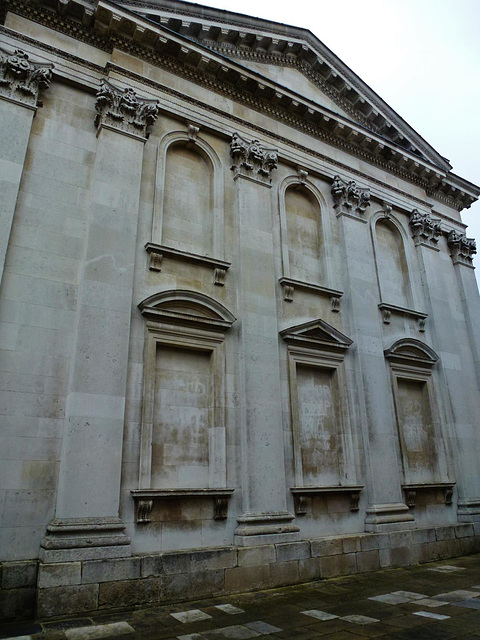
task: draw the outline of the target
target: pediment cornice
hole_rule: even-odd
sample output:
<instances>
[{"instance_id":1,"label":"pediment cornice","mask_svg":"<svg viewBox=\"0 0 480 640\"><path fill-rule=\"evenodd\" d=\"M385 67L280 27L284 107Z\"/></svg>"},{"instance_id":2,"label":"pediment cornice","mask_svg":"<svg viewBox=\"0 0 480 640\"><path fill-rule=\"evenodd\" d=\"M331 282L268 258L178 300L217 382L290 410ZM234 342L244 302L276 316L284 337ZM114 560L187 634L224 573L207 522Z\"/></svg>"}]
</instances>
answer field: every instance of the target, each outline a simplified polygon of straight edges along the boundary
<instances>
[{"instance_id":1,"label":"pediment cornice","mask_svg":"<svg viewBox=\"0 0 480 640\"><path fill-rule=\"evenodd\" d=\"M437 152L365 83L308 29L286 25L231 12L211 8L191 3L180 3L170 0L147 1L129 0L120 0L119 4L150 18L178 33L194 39L220 52L242 58L277 64L285 63L300 70L332 99L362 124L371 130L389 139L408 151L420 156L424 156L447 171L452 168L449 162Z\"/></svg>"},{"instance_id":2,"label":"pediment cornice","mask_svg":"<svg viewBox=\"0 0 480 640\"><path fill-rule=\"evenodd\" d=\"M455 177L453 185L448 169L405 149L385 137L290 90L193 39L120 6L116 2L105 0L90 2L86 0L37 0L31 3L24 0L8 0L6 4L24 14L104 49L118 47L151 63L160 66L240 102L337 147L423 187L428 194L460 210L471 205L480 196L480 190L469 182ZM55 6L56 12L44 11L41 21L42 5ZM298 30L313 36L308 31Z\"/></svg>"}]
</instances>

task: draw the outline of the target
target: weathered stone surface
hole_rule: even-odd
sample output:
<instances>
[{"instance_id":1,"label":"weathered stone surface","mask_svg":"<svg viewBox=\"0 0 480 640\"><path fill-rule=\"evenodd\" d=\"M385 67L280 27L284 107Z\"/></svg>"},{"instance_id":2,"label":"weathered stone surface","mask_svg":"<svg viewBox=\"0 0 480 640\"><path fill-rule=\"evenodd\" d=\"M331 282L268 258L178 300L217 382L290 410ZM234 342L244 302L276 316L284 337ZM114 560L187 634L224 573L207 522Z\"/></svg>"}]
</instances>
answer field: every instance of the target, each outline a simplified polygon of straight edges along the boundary
<instances>
[{"instance_id":1,"label":"weathered stone surface","mask_svg":"<svg viewBox=\"0 0 480 640\"><path fill-rule=\"evenodd\" d=\"M342 554L343 552L342 541L335 539L319 539L311 541L311 557L317 557Z\"/></svg>"},{"instance_id":2,"label":"weathered stone surface","mask_svg":"<svg viewBox=\"0 0 480 640\"><path fill-rule=\"evenodd\" d=\"M474 535L474 531L473 524L469 523L464 523L460 524L455 525L455 533L457 538L469 537Z\"/></svg>"},{"instance_id":3,"label":"weathered stone surface","mask_svg":"<svg viewBox=\"0 0 480 640\"><path fill-rule=\"evenodd\" d=\"M356 554L354 553L349 554L320 557L320 569L322 578L332 577L357 573Z\"/></svg>"},{"instance_id":4,"label":"weathered stone surface","mask_svg":"<svg viewBox=\"0 0 480 640\"><path fill-rule=\"evenodd\" d=\"M275 545L262 545L257 547L250 547L238 548L238 566L242 567L264 565L275 562Z\"/></svg>"},{"instance_id":5,"label":"weathered stone surface","mask_svg":"<svg viewBox=\"0 0 480 640\"><path fill-rule=\"evenodd\" d=\"M39 558L39 613L65 616L98 608L126 607L283 584L438 559L478 551L480 507L480 393L480 303L472 267L476 249L458 214L480 196L480 189L453 174L447 162L379 100L372 111L372 95L348 68L338 75L333 57L308 32L284 26L274 41L262 21L244 18L241 31L235 16L179 3L183 21L175 22L159 2L159 22L170 26L156 43L172 58L168 74L150 54L158 36L139 11L125 18L117 3L52 2L52 12L5 0L5 28L0 53L0 353L0 498L2 559ZM36 582L35 560L2 565L0 584L7 601L28 602ZM173 30L202 39L202 56L186 41L179 47ZM247 42L251 55L256 72L237 73ZM98 35L107 42L121 38L123 47L103 47ZM69 60L52 79L53 60Z\"/></svg>"},{"instance_id":6,"label":"weathered stone surface","mask_svg":"<svg viewBox=\"0 0 480 640\"><path fill-rule=\"evenodd\" d=\"M268 587L271 583L270 572L270 565L263 565L261 566L254 566L238 567L225 570L225 587L227 592L237 592L250 589L259 589Z\"/></svg>"},{"instance_id":7,"label":"weathered stone surface","mask_svg":"<svg viewBox=\"0 0 480 640\"><path fill-rule=\"evenodd\" d=\"M37 591L37 615L41 618L47 618L51 616L75 614L90 611L97 610L99 603L98 599L99 589L99 585L90 585L64 586L41 589Z\"/></svg>"},{"instance_id":8,"label":"weathered stone surface","mask_svg":"<svg viewBox=\"0 0 480 640\"><path fill-rule=\"evenodd\" d=\"M307 582L317 580L321 578L321 558L308 558L310 559L299 560L298 564L299 578L300 582Z\"/></svg>"},{"instance_id":9,"label":"weathered stone surface","mask_svg":"<svg viewBox=\"0 0 480 640\"><path fill-rule=\"evenodd\" d=\"M443 527L435 527L435 533L437 542L438 541L451 539L456 537L455 532L455 526L445 526Z\"/></svg>"},{"instance_id":10,"label":"weathered stone surface","mask_svg":"<svg viewBox=\"0 0 480 640\"><path fill-rule=\"evenodd\" d=\"M296 542L279 544L276 545L276 561L280 563L292 560L297 560L309 558L311 556L310 543L309 541L304 541L300 542Z\"/></svg>"},{"instance_id":11,"label":"weathered stone surface","mask_svg":"<svg viewBox=\"0 0 480 640\"><path fill-rule=\"evenodd\" d=\"M212 571L210 570L229 568L236 566L237 560L237 551L233 548L225 549L202 550L196 551L191 554L191 571L196 572L202 570Z\"/></svg>"},{"instance_id":12,"label":"weathered stone surface","mask_svg":"<svg viewBox=\"0 0 480 640\"><path fill-rule=\"evenodd\" d=\"M118 559L91 561L87 561L83 562L82 575L82 583L97 583L121 580L134 580L140 577L141 558L126 558L122 559Z\"/></svg>"},{"instance_id":13,"label":"weathered stone surface","mask_svg":"<svg viewBox=\"0 0 480 640\"><path fill-rule=\"evenodd\" d=\"M293 584L299 581L299 560L292 560L285 562L278 562L271 565L270 570L271 582L272 586L280 586L289 584Z\"/></svg>"},{"instance_id":14,"label":"weathered stone surface","mask_svg":"<svg viewBox=\"0 0 480 640\"><path fill-rule=\"evenodd\" d=\"M362 536L353 535L351 536L345 536L341 537L342 547L343 553L347 553L358 552L361 550L361 540Z\"/></svg>"},{"instance_id":15,"label":"weathered stone surface","mask_svg":"<svg viewBox=\"0 0 480 640\"><path fill-rule=\"evenodd\" d=\"M3 589L0 593L0 620L7 622L17 620L23 620L33 618L35 611L36 588L32 587L26 588L12 589Z\"/></svg>"},{"instance_id":16,"label":"weathered stone surface","mask_svg":"<svg viewBox=\"0 0 480 640\"><path fill-rule=\"evenodd\" d=\"M421 544L429 542L434 542L437 540L435 528L427 528L425 529L419 529L415 530L415 529L411 531L411 538L413 544Z\"/></svg>"},{"instance_id":17,"label":"weathered stone surface","mask_svg":"<svg viewBox=\"0 0 480 640\"><path fill-rule=\"evenodd\" d=\"M420 551L419 550L428 545L414 545L416 546L391 548L383 548L379 550L380 565L382 568L403 566L415 564L421 561L419 555ZM430 543L434 545L439 543Z\"/></svg>"},{"instance_id":18,"label":"weathered stone surface","mask_svg":"<svg viewBox=\"0 0 480 640\"><path fill-rule=\"evenodd\" d=\"M373 571L380 569L380 561L379 550L372 550L370 551L362 551L356 553L357 565L358 573Z\"/></svg>"},{"instance_id":19,"label":"weathered stone surface","mask_svg":"<svg viewBox=\"0 0 480 640\"><path fill-rule=\"evenodd\" d=\"M73 562L69 563L56 563L48 564L40 563L38 573L38 587L41 588L64 586L80 584L82 580L82 563L78 562Z\"/></svg>"},{"instance_id":20,"label":"weathered stone surface","mask_svg":"<svg viewBox=\"0 0 480 640\"><path fill-rule=\"evenodd\" d=\"M219 569L215 570L194 571L189 575L190 581L190 593L192 597L197 596L208 596L224 592L225 588L225 574L223 569Z\"/></svg>"},{"instance_id":21,"label":"weathered stone surface","mask_svg":"<svg viewBox=\"0 0 480 640\"><path fill-rule=\"evenodd\" d=\"M110 582L105 582L96 587L99 588L98 597L99 608L114 608L127 607L142 604L142 605L158 603L160 598L160 584L159 579L155 578L146 579L129 580Z\"/></svg>"},{"instance_id":22,"label":"weathered stone surface","mask_svg":"<svg viewBox=\"0 0 480 640\"><path fill-rule=\"evenodd\" d=\"M21 561L17 562L5 562L0 564L0 587L3 589L14 589L35 586L37 581L38 562L34 561Z\"/></svg>"}]
</instances>

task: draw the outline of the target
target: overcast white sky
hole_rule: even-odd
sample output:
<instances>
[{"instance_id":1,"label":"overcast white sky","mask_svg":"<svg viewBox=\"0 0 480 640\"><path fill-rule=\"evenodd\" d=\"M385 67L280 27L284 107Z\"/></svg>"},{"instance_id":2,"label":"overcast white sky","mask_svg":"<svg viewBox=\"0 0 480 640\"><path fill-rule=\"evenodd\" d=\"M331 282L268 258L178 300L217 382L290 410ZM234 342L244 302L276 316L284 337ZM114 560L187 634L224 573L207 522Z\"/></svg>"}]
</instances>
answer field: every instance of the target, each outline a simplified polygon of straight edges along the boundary
<instances>
[{"instance_id":1,"label":"overcast white sky","mask_svg":"<svg viewBox=\"0 0 480 640\"><path fill-rule=\"evenodd\" d=\"M441 154L449 159L455 173L480 185L480 0L306 0L302 2L259 0L202 0L202 4L308 28L372 88ZM470 209L462 211L463 220L469 225L467 236L476 238L480 253L480 203L476 202ZM480 282L480 256L476 256L477 278Z\"/></svg>"}]
</instances>

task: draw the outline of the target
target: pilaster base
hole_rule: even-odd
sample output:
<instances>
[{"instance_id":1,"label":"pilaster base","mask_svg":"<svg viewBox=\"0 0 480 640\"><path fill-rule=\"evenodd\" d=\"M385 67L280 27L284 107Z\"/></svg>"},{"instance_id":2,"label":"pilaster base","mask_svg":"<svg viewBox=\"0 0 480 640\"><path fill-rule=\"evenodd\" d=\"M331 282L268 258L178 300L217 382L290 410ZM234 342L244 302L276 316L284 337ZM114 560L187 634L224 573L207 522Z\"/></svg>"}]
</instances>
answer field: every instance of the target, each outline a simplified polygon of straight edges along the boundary
<instances>
[{"instance_id":1,"label":"pilaster base","mask_svg":"<svg viewBox=\"0 0 480 640\"><path fill-rule=\"evenodd\" d=\"M414 527L414 517L409 511L408 506L403 503L389 503L385 504L370 505L366 510L367 515L365 521L365 532L383 532L409 529Z\"/></svg>"},{"instance_id":2,"label":"pilaster base","mask_svg":"<svg viewBox=\"0 0 480 640\"><path fill-rule=\"evenodd\" d=\"M293 524L294 515L287 512L271 512L267 513L247 513L237 518L239 525L235 531L234 544L238 546L253 546L267 544L273 544L282 542L295 541L298 537L300 529L297 525Z\"/></svg>"},{"instance_id":3,"label":"pilaster base","mask_svg":"<svg viewBox=\"0 0 480 640\"><path fill-rule=\"evenodd\" d=\"M41 543L40 558L43 562L66 562L78 560L105 559L131 556L130 538L124 534L125 524L117 517L110 518L54 519L47 527L47 534Z\"/></svg>"},{"instance_id":4,"label":"pilaster base","mask_svg":"<svg viewBox=\"0 0 480 640\"><path fill-rule=\"evenodd\" d=\"M480 498L473 499L466 499L458 501L457 512L457 518L459 522L480 522Z\"/></svg>"}]
</instances>

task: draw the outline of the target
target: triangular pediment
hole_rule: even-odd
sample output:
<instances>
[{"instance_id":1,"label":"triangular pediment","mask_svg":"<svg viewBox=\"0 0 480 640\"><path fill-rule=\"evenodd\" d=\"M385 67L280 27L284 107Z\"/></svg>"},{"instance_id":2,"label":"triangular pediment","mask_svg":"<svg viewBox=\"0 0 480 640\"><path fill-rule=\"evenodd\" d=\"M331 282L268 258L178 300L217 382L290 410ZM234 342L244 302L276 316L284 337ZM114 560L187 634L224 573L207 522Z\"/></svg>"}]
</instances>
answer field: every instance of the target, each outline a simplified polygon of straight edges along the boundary
<instances>
[{"instance_id":1,"label":"triangular pediment","mask_svg":"<svg viewBox=\"0 0 480 640\"><path fill-rule=\"evenodd\" d=\"M480 195L480 188L452 173L450 163L430 145L383 100L309 30L179 0L106 0L71 0L59 3L56 10L64 21L74 20L81 23L87 40L100 37L115 44L119 49L148 60L149 64L156 65L216 92L331 145L418 184L432 195L461 211L472 204ZM70 34L71 24L66 22L61 26Z\"/></svg>"},{"instance_id":2,"label":"triangular pediment","mask_svg":"<svg viewBox=\"0 0 480 640\"><path fill-rule=\"evenodd\" d=\"M169 290L155 294L144 300L138 306L143 316L152 320L180 325L196 325L205 329L218 330L224 331L232 326L236 319L230 311L220 303L206 295L195 291L185 290Z\"/></svg>"},{"instance_id":3,"label":"triangular pediment","mask_svg":"<svg viewBox=\"0 0 480 640\"><path fill-rule=\"evenodd\" d=\"M253 70L276 83L279 87L294 88L281 81L290 73L284 73L284 68L293 69L305 79L298 82L299 94L339 114L346 114L349 119L417 157L433 163L444 170L452 169L448 161L435 150L365 83L309 30L188 2L180 2L176 0L121 0L117 4L201 45L207 49ZM318 90L312 90L308 82ZM273 66L278 68L274 74Z\"/></svg>"},{"instance_id":4,"label":"triangular pediment","mask_svg":"<svg viewBox=\"0 0 480 640\"><path fill-rule=\"evenodd\" d=\"M281 336L286 342L308 347L309 348L344 352L353 342L352 340L322 319L318 319L280 331Z\"/></svg>"}]
</instances>

